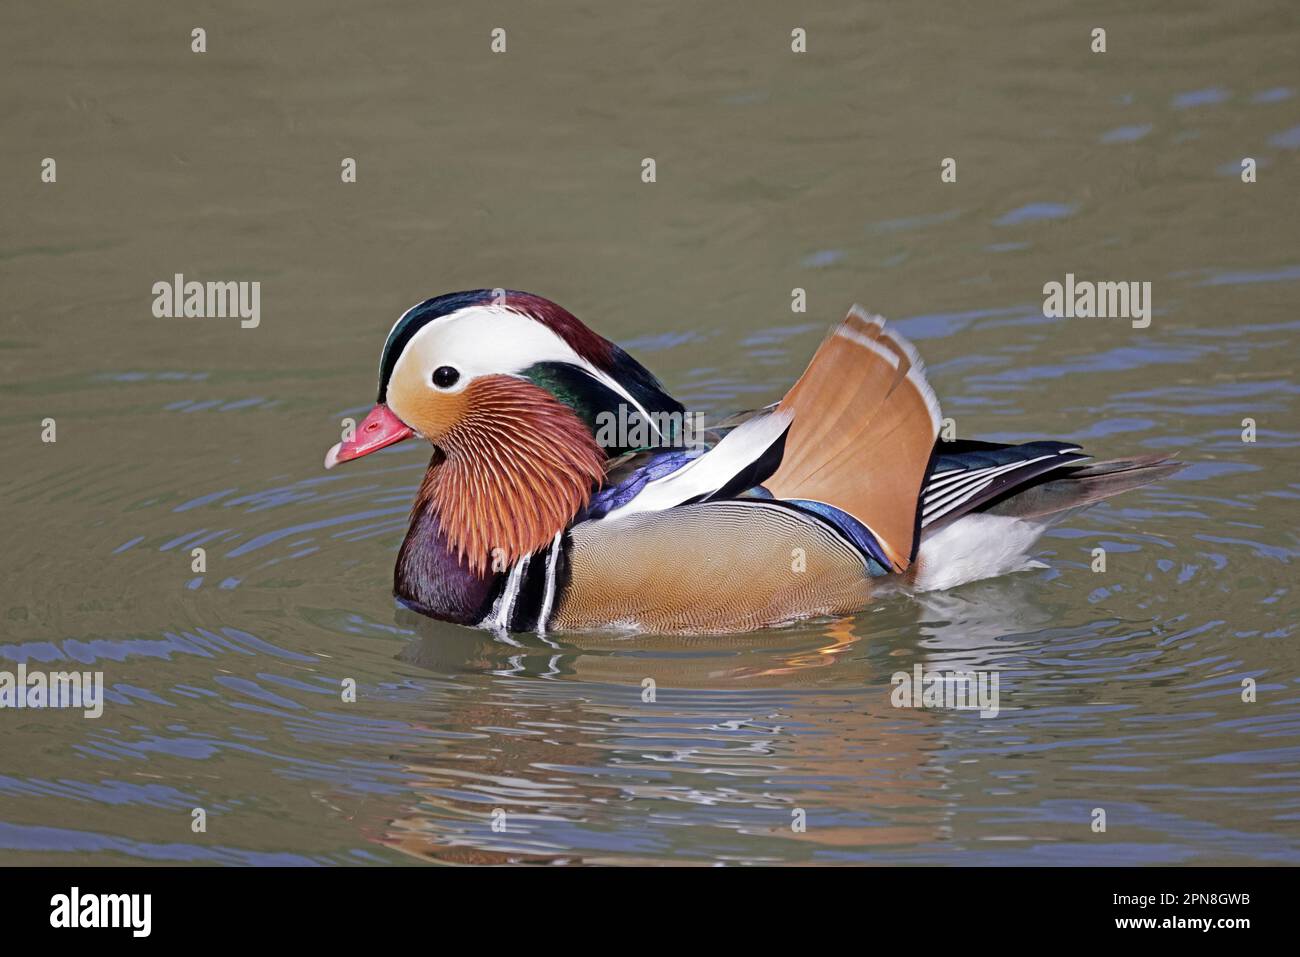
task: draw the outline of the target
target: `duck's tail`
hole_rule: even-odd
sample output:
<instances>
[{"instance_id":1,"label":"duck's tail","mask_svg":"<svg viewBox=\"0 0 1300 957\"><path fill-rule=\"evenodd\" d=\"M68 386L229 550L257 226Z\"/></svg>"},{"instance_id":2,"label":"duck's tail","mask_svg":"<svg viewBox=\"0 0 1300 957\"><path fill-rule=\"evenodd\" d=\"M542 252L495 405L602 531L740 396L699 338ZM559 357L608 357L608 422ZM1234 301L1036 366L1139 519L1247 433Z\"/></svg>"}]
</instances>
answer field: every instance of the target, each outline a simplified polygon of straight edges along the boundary
<instances>
[{"instance_id":1,"label":"duck's tail","mask_svg":"<svg viewBox=\"0 0 1300 957\"><path fill-rule=\"evenodd\" d=\"M885 326L885 320L855 305L819 348L805 372L779 403L778 410L794 413L780 466L764 484L776 498L818 501L845 511L870 529L897 572L905 571L914 557L919 537L919 498L940 424L939 404L924 375L924 367L913 345Z\"/></svg>"},{"instance_id":2,"label":"duck's tail","mask_svg":"<svg viewBox=\"0 0 1300 957\"><path fill-rule=\"evenodd\" d=\"M1045 531L1068 516L1100 500L1170 476L1187 465L1166 456L1152 455L1080 465L1068 464L1047 474L1031 478L1028 484L1012 488L995 499L983 501L973 509L925 528L917 560L909 571L908 580L917 591L947 589L969 582L1043 566L1029 558L1032 548Z\"/></svg>"},{"instance_id":3,"label":"duck's tail","mask_svg":"<svg viewBox=\"0 0 1300 957\"><path fill-rule=\"evenodd\" d=\"M1101 500L1154 482L1176 473L1188 465L1174 456L1150 455L1101 461L1062 470L1049 480L1017 492L1004 500L987 509L988 514L1003 515L1022 519L1053 523L1082 508Z\"/></svg>"}]
</instances>

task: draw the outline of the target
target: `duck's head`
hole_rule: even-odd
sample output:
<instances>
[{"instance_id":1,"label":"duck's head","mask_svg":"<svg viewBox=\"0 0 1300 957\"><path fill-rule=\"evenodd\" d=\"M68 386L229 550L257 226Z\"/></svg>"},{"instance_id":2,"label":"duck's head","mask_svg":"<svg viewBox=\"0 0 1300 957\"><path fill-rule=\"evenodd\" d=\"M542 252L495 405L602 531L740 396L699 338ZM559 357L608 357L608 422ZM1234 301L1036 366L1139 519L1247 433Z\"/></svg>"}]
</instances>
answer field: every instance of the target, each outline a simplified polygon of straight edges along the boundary
<instances>
[{"instance_id":1,"label":"duck's head","mask_svg":"<svg viewBox=\"0 0 1300 957\"><path fill-rule=\"evenodd\" d=\"M449 294L424 301L406 311L391 329L380 356L378 402L356 429L354 437L334 445L325 456L326 469L419 435L438 449L418 502L434 508L453 548L472 568L497 559L509 562L546 545L578 513L603 478L605 458L625 449L600 446L595 439L602 414L644 415L652 421L682 409L650 373L615 344L596 334L563 308L541 297L518 291L483 289Z\"/></svg>"}]
</instances>

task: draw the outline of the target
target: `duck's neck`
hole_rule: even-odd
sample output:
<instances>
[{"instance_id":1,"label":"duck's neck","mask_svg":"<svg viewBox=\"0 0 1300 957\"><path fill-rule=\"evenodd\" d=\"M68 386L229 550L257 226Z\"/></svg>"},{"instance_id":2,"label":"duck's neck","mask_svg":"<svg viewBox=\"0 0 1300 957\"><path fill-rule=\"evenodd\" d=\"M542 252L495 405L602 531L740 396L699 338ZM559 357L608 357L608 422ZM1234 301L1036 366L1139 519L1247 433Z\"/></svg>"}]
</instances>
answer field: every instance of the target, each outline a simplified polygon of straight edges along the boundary
<instances>
[{"instance_id":1,"label":"duck's neck","mask_svg":"<svg viewBox=\"0 0 1300 957\"><path fill-rule=\"evenodd\" d=\"M549 546L589 501L592 492L604 479L604 455L580 418L538 386L503 377L476 385L469 414L455 430L442 437L415 500L411 523L395 569L395 594L408 604L428 615L464 623L482 620L500 589L503 576L521 559Z\"/></svg>"},{"instance_id":2,"label":"duck's neck","mask_svg":"<svg viewBox=\"0 0 1300 957\"><path fill-rule=\"evenodd\" d=\"M394 594L405 604L423 614L461 624L471 625L483 620L490 610L504 578L501 573L490 571L476 572L460 561L441 528L438 517L432 509L417 507L400 550L394 573Z\"/></svg>"}]
</instances>

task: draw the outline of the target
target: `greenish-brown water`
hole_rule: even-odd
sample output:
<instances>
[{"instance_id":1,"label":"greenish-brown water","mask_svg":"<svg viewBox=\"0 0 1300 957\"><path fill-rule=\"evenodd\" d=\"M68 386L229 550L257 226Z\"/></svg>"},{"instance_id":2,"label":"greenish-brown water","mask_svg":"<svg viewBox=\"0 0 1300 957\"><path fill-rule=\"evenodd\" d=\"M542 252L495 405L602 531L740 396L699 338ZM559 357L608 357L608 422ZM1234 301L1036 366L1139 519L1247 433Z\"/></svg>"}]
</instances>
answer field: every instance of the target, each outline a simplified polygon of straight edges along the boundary
<instances>
[{"instance_id":1,"label":"greenish-brown water","mask_svg":"<svg viewBox=\"0 0 1300 957\"><path fill-rule=\"evenodd\" d=\"M1296 647L1298 183L1300 16L1286 3L1049 4L825 6L802 14L777 3L447 6L400 2L109 8L57 2L0 13L0 213L1 514L0 669L102 670L110 693L100 719L69 711L0 710L0 861L11 863L367 863L541 861L725 863L1295 864L1300 860L1300 654ZM963 438L1076 440L1101 456L1180 452L1192 465L1175 478L1097 506L1051 532L1036 553L1047 569L876 605L856 617L725 639L519 637L514 644L395 610L390 570L428 454L410 443L328 474L320 464L343 419L369 408L383 335L405 307L439 292L499 285L555 299L634 353L692 408L714 416L777 399L851 302L886 314L920 348L945 411ZM1042 286L1066 276L1152 283L1152 323L1042 317ZM891 675L916 666L999 674L1000 714L893 708ZM154 318L151 287L180 273L191 279L261 282L261 320ZM207 52L190 52L193 28L206 29ZM1107 28L1107 52L1089 49L1096 26ZM1241 181L1242 158L1257 160L1257 182ZM807 30L807 53L790 51L794 28ZM340 182L343 159L356 159L356 183ZM507 30L506 53L489 49L495 27ZM957 182L941 181L942 159L956 159Z\"/></svg>"}]
</instances>

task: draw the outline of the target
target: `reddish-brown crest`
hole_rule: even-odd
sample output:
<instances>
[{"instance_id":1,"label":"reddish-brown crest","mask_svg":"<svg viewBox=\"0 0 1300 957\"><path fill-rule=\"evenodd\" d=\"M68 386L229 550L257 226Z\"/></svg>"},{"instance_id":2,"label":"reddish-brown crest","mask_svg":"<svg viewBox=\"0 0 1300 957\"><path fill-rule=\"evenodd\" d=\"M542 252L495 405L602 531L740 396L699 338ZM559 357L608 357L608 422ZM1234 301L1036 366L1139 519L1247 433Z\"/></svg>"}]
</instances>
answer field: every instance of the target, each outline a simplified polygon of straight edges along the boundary
<instances>
[{"instance_id":1,"label":"reddish-brown crest","mask_svg":"<svg viewBox=\"0 0 1300 957\"><path fill-rule=\"evenodd\" d=\"M611 371L613 364L612 343L592 330L561 306L543 297L521 292L508 292L504 301L506 307L528 314L557 334L581 357L606 372Z\"/></svg>"}]
</instances>

